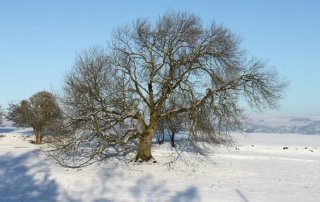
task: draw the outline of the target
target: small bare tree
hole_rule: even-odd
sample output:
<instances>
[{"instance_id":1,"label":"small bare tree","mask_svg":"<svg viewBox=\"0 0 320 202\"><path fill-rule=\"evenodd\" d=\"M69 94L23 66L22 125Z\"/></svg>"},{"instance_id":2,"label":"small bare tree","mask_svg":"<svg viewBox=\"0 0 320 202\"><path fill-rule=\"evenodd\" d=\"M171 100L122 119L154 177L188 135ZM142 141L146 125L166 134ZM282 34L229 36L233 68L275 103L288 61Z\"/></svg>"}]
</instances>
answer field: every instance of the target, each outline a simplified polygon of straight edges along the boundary
<instances>
[{"instance_id":1,"label":"small bare tree","mask_svg":"<svg viewBox=\"0 0 320 202\"><path fill-rule=\"evenodd\" d=\"M170 120L181 115L187 117L188 123L186 125L190 135L190 139L196 142L203 141L211 143L220 143L229 138L229 130L239 126L244 116L239 100L244 99L254 108L260 109L267 108L277 108L282 92L286 85L279 77L276 71L257 59L247 59L245 51L241 49L239 39L227 28L213 24L207 27L202 24L200 19L194 15L182 12L168 12L154 23L144 19L139 19L131 25L121 27L114 32L113 39L106 51L94 49L85 53L77 59L74 69L66 76L65 89L65 105L69 112L70 125L78 131L67 143L60 146L60 150L68 145L69 151L76 151L81 153L81 146L86 146L77 142L83 137L86 141L86 145L91 144L87 159L100 158L110 153L110 147L125 145L133 141L138 141L136 161L148 161L153 159L151 152L152 140L159 124L165 120ZM168 107L173 100L178 104Z\"/></svg>"},{"instance_id":2,"label":"small bare tree","mask_svg":"<svg viewBox=\"0 0 320 202\"><path fill-rule=\"evenodd\" d=\"M59 127L62 127L62 123L63 119L62 112L54 96L50 92L42 91L35 94L28 100L23 100L18 104L10 104L9 106L7 118L13 121L18 125L24 127L32 127L36 136L35 141L36 144L41 144L43 136L42 135L42 131L46 129L55 129Z\"/></svg>"},{"instance_id":3,"label":"small bare tree","mask_svg":"<svg viewBox=\"0 0 320 202\"><path fill-rule=\"evenodd\" d=\"M184 120L184 115L182 114L180 114L174 117L168 117L168 119L166 119L159 121L157 135L157 140L159 144L161 144L165 141L164 140L165 135L168 135L170 138L171 146L174 147L175 147L175 135L179 132L183 131L185 123Z\"/></svg>"},{"instance_id":4,"label":"small bare tree","mask_svg":"<svg viewBox=\"0 0 320 202\"><path fill-rule=\"evenodd\" d=\"M188 114L186 113L181 113L174 115L170 116L165 119L161 119L158 123L157 132L157 140L159 144L163 144L165 135L168 135L170 138L171 146L175 148L175 135L179 132L181 132L187 128L188 121L189 122L188 118ZM178 106L182 103L183 103L182 99L175 95L175 99L169 99L168 103L164 106L163 110L165 111L169 111L178 108Z\"/></svg>"}]
</instances>

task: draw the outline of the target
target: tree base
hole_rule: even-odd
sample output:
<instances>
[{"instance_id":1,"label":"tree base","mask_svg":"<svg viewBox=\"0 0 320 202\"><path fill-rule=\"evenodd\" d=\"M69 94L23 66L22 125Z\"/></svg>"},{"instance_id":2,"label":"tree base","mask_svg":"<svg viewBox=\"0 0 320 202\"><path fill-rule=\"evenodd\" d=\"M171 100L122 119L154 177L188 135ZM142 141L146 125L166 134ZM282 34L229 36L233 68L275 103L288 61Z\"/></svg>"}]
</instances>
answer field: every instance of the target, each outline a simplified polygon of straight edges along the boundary
<instances>
[{"instance_id":1,"label":"tree base","mask_svg":"<svg viewBox=\"0 0 320 202\"><path fill-rule=\"evenodd\" d=\"M151 155L151 158L145 159L147 158L142 158L137 155L134 161L135 162L143 163L144 162L148 162L157 163L157 162Z\"/></svg>"}]
</instances>

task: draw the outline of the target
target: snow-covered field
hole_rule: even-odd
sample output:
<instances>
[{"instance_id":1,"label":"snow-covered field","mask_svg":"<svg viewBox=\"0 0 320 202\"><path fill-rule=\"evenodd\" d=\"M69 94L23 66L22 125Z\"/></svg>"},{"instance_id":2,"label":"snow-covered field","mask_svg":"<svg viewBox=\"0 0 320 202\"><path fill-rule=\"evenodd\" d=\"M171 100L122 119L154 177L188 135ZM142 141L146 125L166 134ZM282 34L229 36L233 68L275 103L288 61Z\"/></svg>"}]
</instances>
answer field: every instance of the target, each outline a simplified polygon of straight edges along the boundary
<instances>
[{"instance_id":1,"label":"snow-covered field","mask_svg":"<svg viewBox=\"0 0 320 202\"><path fill-rule=\"evenodd\" d=\"M238 201L242 202L255 201L295 201L299 202L320 201L320 136L312 136L292 134L252 134L244 136L234 134L238 145L231 147L220 146L213 148L206 158L187 152L180 153L177 161L170 163L166 163L176 156L170 151L169 145L156 145L153 151L154 157L158 160L158 164L138 164L132 163L124 164L113 162L77 169L70 169L64 168L47 159L41 152L38 146L27 142L32 137L30 130L21 130L11 127L0 128L0 187L0 201L7 202L26 201L30 202L43 201L82 201L86 202L133 201L175 201L179 202L206 201Z\"/></svg>"}]
</instances>

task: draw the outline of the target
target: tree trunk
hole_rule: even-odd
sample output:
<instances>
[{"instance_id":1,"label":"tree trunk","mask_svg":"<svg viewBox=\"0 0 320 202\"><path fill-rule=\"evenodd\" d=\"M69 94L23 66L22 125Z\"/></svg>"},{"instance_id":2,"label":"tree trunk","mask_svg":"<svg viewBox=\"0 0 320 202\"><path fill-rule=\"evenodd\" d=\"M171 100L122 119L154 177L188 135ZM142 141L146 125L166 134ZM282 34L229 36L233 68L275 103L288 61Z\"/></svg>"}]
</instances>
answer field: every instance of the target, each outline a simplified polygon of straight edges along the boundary
<instances>
[{"instance_id":1,"label":"tree trunk","mask_svg":"<svg viewBox=\"0 0 320 202\"><path fill-rule=\"evenodd\" d=\"M172 133L170 136L171 142L171 146L174 147L175 147L175 133Z\"/></svg>"},{"instance_id":2,"label":"tree trunk","mask_svg":"<svg viewBox=\"0 0 320 202\"><path fill-rule=\"evenodd\" d=\"M36 137L35 144L41 144L42 140L41 133L39 130L35 130L35 135Z\"/></svg>"},{"instance_id":3,"label":"tree trunk","mask_svg":"<svg viewBox=\"0 0 320 202\"><path fill-rule=\"evenodd\" d=\"M164 142L164 133L160 133L162 134L157 134L157 141L159 145L163 144Z\"/></svg>"},{"instance_id":4,"label":"tree trunk","mask_svg":"<svg viewBox=\"0 0 320 202\"><path fill-rule=\"evenodd\" d=\"M147 162L154 159L151 153L152 139L152 138L154 134L154 130L152 129L147 129L140 138L139 142L139 146L138 151L136 156L135 161L143 162ZM155 160L154 162L156 162Z\"/></svg>"}]
</instances>

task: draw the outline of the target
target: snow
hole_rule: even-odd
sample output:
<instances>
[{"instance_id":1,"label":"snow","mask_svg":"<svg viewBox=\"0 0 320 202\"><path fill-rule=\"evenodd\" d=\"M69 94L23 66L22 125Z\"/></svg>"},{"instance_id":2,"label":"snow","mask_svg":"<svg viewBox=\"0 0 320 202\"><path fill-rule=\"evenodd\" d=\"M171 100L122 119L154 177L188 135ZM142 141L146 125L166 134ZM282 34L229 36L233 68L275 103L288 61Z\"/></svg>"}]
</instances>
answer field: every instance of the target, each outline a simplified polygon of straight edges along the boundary
<instances>
[{"instance_id":1,"label":"snow","mask_svg":"<svg viewBox=\"0 0 320 202\"><path fill-rule=\"evenodd\" d=\"M92 165L81 169L71 169L63 168L47 158L41 151L40 147L29 142L33 137L30 129L17 129L11 126L0 129L0 190L0 201L11 202L22 201L26 202L43 201L91 201L98 202L121 201L175 201L179 202L186 201L238 201L242 202L255 201L320 201L320 136L313 136L294 134L258 134L254 133L246 135L234 134L236 145L231 147L219 146L210 148L210 151L206 157L187 152L174 153L169 144L159 145L154 145L153 153L158 163L154 164L121 163L114 160L104 163Z\"/></svg>"}]
</instances>

